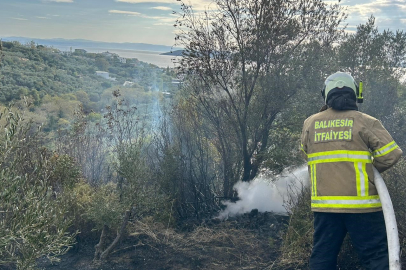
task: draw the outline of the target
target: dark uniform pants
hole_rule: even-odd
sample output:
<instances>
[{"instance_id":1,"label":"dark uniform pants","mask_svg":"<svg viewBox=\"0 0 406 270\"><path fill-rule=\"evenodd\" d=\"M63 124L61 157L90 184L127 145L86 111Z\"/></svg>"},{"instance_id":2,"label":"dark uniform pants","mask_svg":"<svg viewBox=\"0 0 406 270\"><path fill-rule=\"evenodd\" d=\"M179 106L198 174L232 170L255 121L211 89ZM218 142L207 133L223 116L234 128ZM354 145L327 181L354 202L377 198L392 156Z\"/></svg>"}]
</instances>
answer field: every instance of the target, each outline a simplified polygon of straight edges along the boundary
<instances>
[{"instance_id":1,"label":"dark uniform pants","mask_svg":"<svg viewBox=\"0 0 406 270\"><path fill-rule=\"evenodd\" d=\"M336 270L337 261L337 257L341 247L342 243L347 232L349 233L352 243L358 254L364 267L369 270L389 270L389 262L386 232L383 214L381 210L380 212L364 213L334 213L314 212L314 241L312 253L310 260L310 270Z\"/></svg>"}]
</instances>

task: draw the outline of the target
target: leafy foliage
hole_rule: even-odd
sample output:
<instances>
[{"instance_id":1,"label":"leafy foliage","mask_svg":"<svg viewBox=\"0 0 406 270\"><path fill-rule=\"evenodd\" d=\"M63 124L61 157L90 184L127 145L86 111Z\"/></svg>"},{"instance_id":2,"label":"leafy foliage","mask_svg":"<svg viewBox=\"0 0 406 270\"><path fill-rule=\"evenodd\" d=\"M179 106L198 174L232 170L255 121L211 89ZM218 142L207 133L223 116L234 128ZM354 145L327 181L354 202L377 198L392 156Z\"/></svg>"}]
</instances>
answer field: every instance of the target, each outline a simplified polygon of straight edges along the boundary
<instances>
[{"instance_id":1,"label":"leafy foliage","mask_svg":"<svg viewBox=\"0 0 406 270\"><path fill-rule=\"evenodd\" d=\"M381 119L402 148L406 148L405 125L406 84L401 80L406 54L406 35L402 32L379 32L372 17L354 33L344 34L339 25L346 17L338 5L328 6L318 0L285 1L215 0L215 9L199 14L183 3L178 26L177 42L185 47L178 74L182 80L180 90L172 86L175 70L163 70L132 58L123 65L116 56L78 52L71 54L34 44L22 45L16 42L4 42L0 83L0 103L12 103L23 112L26 120L14 111L6 110L0 121L2 127L0 142L0 264L26 269L34 268L36 259L47 255L52 260L72 246L77 229L83 233L75 239L82 241L93 231L99 235L99 242L95 247L95 261L103 261L126 237L129 223L132 234L148 233L159 243L171 246L168 239L158 239L155 235L168 235L153 232L141 220L163 221L167 224L166 233L172 230L169 226L188 227L214 215L221 209L221 200L238 197L232 187L237 180L249 181L263 171L276 175L285 168L303 163L298 150L298 140L304 119L324 105L319 93L324 77L338 70L351 72L357 80L364 80L366 102L359 109ZM270 267L306 269L312 245L312 220L308 189L292 190L292 197L286 202L290 220L284 239L281 258ZM395 207L401 234L401 243L405 248L404 229L405 163L403 159L395 168L385 174ZM348 269L358 263L347 239L339 260L341 269ZM206 241L205 236L225 241L229 238L200 227L191 234L198 244ZM95 75L96 70L108 71L116 80L107 80ZM159 91L177 93L174 99L166 99ZM120 86L126 81L132 81L132 87ZM254 239L247 237L247 243L256 243ZM239 241L233 235L232 246ZM43 127L38 131L34 128L38 125Z\"/></svg>"},{"instance_id":2,"label":"leafy foliage","mask_svg":"<svg viewBox=\"0 0 406 270\"><path fill-rule=\"evenodd\" d=\"M328 48L341 35L338 26L345 16L338 5L328 6L320 1L305 0L301 1L251 1L216 0L214 9L201 14L195 14L187 4L182 5L182 16L177 22L179 33L176 38L179 45L184 46L185 50L178 70L187 77L184 92L186 97L190 96L194 101L196 113L203 116L204 128L211 131L213 141L223 161L223 184L224 197L233 197L232 187L238 180L249 181L256 177L263 163L270 145L275 143L269 135L277 117L284 107L297 92L307 86L305 76L307 67L301 64L313 55L306 53L310 50L306 43L312 39L323 48Z\"/></svg>"},{"instance_id":3,"label":"leafy foliage","mask_svg":"<svg viewBox=\"0 0 406 270\"><path fill-rule=\"evenodd\" d=\"M65 207L66 198L63 193L78 179L78 172L71 160L56 159L45 149L41 148L36 134L29 134L30 126L22 123L22 117L14 111L6 110L2 116L4 123L1 134L0 143L0 187L1 191L0 198L0 244L0 265L10 264L15 266L19 269L31 269L35 267L36 260L44 255L53 260L57 256L65 253L74 242L75 233L69 233L68 229L71 224L71 219L65 214L70 210Z\"/></svg>"}]
</instances>

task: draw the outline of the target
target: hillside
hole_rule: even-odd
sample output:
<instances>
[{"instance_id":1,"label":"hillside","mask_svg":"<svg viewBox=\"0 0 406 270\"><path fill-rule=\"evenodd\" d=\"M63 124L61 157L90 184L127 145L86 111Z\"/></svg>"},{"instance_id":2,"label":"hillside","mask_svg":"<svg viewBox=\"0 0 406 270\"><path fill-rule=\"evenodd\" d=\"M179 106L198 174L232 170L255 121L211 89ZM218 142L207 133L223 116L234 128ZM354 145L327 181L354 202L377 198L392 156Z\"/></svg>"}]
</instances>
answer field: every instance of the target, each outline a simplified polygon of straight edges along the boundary
<instances>
[{"instance_id":1,"label":"hillside","mask_svg":"<svg viewBox=\"0 0 406 270\"><path fill-rule=\"evenodd\" d=\"M174 75L172 71L162 69L150 64L133 59L124 59L115 54L107 53L87 53L79 50L72 53L62 52L54 48L32 43L24 45L16 41L11 42L3 42L3 53L2 66L0 72L2 80L0 82L0 103L7 105L11 103L22 103L25 96L28 101L34 122L44 125L46 130L51 131L60 128L66 128L73 120L75 111L82 107L86 114L93 112L99 114L111 103L111 93L120 88L123 97L136 106L146 106L152 108L156 98L163 92L171 92L177 89L171 82ZM101 116L94 115L93 120Z\"/></svg>"},{"instance_id":2,"label":"hillside","mask_svg":"<svg viewBox=\"0 0 406 270\"><path fill-rule=\"evenodd\" d=\"M23 45L18 42L3 42L3 51L4 57L1 71L4 78L1 82L1 91L0 102L7 102L19 98L19 94L26 93L28 91L36 90L41 98L45 95L57 95L71 93L79 90L83 90L88 93L99 93L110 85L121 85L126 81L136 81L147 91L154 87L160 87L163 82L170 82L170 78L163 77L161 69L147 63L141 62L136 59L127 59L124 63L120 62L119 58L116 54L100 53L101 54L91 53L73 52L72 54L41 45L29 44ZM111 77L116 80L107 80L95 75L97 70L109 72Z\"/></svg>"}]
</instances>

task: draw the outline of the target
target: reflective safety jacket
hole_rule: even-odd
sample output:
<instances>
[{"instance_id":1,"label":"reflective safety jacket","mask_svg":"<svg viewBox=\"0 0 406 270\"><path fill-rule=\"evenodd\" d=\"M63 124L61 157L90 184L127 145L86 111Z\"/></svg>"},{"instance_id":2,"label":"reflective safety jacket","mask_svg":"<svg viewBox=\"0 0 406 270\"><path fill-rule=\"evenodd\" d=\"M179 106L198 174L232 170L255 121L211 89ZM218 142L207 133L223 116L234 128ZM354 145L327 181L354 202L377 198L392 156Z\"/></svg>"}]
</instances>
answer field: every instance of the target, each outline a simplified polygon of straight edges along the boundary
<instances>
[{"instance_id":1,"label":"reflective safety jacket","mask_svg":"<svg viewBox=\"0 0 406 270\"><path fill-rule=\"evenodd\" d=\"M305 120L301 137L301 147L308 159L308 166L311 182L311 203L312 211L321 212L334 212L357 213L381 211L381 203L374 182L373 165L382 172L394 165L402 155L402 151L395 142L379 120L368 115L354 110L348 110L340 111L330 108L326 110L311 116Z\"/></svg>"}]
</instances>

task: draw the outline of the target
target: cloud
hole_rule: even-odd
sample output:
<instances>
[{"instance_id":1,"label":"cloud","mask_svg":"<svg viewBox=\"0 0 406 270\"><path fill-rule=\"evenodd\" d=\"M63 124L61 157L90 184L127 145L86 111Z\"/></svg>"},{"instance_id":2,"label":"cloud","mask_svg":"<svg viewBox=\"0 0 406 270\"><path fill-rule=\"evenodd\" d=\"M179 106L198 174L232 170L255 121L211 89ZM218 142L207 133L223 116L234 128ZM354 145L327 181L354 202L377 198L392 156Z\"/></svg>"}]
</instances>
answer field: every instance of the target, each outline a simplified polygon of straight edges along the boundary
<instances>
[{"instance_id":1,"label":"cloud","mask_svg":"<svg viewBox=\"0 0 406 270\"><path fill-rule=\"evenodd\" d=\"M120 14L122 14L134 16L142 16L142 14L138 12L129 11L113 10L109 10L109 13Z\"/></svg>"},{"instance_id":2,"label":"cloud","mask_svg":"<svg viewBox=\"0 0 406 270\"><path fill-rule=\"evenodd\" d=\"M43 2L49 2L64 3L72 3L75 1L73 0L43 0Z\"/></svg>"},{"instance_id":3,"label":"cloud","mask_svg":"<svg viewBox=\"0 0 406 270\"><path fill-rule=\"evenodd\" d=\"M152 0L154 1L148 0L116 0L116 2L122 2L135 4L140 3L152 3L150 2L157 3L165 3L172 4L175 2L172 0Z\"/></svg>"},{"instance_id":4,"label":"cloud","mask_svg":"<svg viewBox=\"0 0 406 270\"><path fill-rule=\"evenodd\" d=\"M159 26L173 26L173 23L166 23L160 22L162 23L156 23L152 25Z\"/></svg>"},{"instance_id":5,"label":"cloud","mask_svg":"<svg viewBox=\"0 0 406 270\"><path fill-rule=\"evenodd\" d=\"M173 24L176 20L176 18L174 17L167 17L151 16L145 16L144 18L154 19L160 21L162 23L171 23Z\"/></svg>"},{"instance_id":6,"label":"cloud","mask_svg":"<svg viewBox=\"0 0 406 270\"><path fill-rule=\"evenodd\" d=\"M397 12L401 9L406 9L406 1L404 0L377 0L368 3L350 6L348 6L348 10L350 14L356 16L356 15L367 16L369 17L372 14L376 15L378 14L382 14L390 16L395 12ZM350 3L349 1L346 2Z\"/></svg>"},{"instance_id":7,"label":"cloud","mask_svg":"<svg viewBox=\"0 0 406 270\"><path fill-rule=\"evenodd\" d=\"M375 18L375 26L381 29L392 29L392 30L405 28L401 20L405 18L406 6L406 0L376 0L361 4L355 5L354 6L353 1L346 0L342 4L348 8L349 15L348 20L351 24L356 24L365 23L369 18L372 14Z\"/></svg>"},{"instance_id":8,"label":"cloud","mask_svg":"<svg viewBox=\"0 0 406 270\"><path fill-rule=\"evenodd\" d=\"M155 6L157 7L153 7L150 9L154 9L168 11L172 10L172 8L163 6Z\"/></svg>"},{"instance_id":9,"label":"cloud","mask_svg":"<svg viewBox=\"0 0 406 270\"><path fill-rule=\"evenodd\" d=\"M18 18L15 17L11 18L11 19L23 21L27 21L29 19L22 18Z\"/></svg>"},{"instance_id":10,"label":"cloud","mask_svg":"<svg viewBox=\"0 0 406 270\"><path fill-rule=\"evenodd\" d=\"M47 17L37 16L36 17L36 18L41 19L49 19Z\"/></svg>"},{"instance_id":11,"label":"cloud","mask_svg":"<svg viewBox=\"0 0 406 270\"><path fill-rule=\"evenodd\" d=\"M185 0L184 3L188 5L191 5L194 10L204 10L213 2L210 0ZM114 0L117 2L129 3L133 4L146 3L155 3L168 4L172 4L181 3L174 0Z\"/></svg>"},{"instance_id":12,"label":"cloud","mask_svg":"<svg viewBox=\"0 0 406 270\"><path fill-rule=\"evenodd\" d=\"M130 11L114 10L109 10L109 13L120 14L132 16L135 16L147 19L152 19L158 21L158 23L154 25L158 25L159 22L160 23L162 23L159 25L167 25L171 24L171 25L176 21L176 17L171 16L167 17L157 16L148 16L148 15L137 12Z\"/></svg>"}]
</instances>

